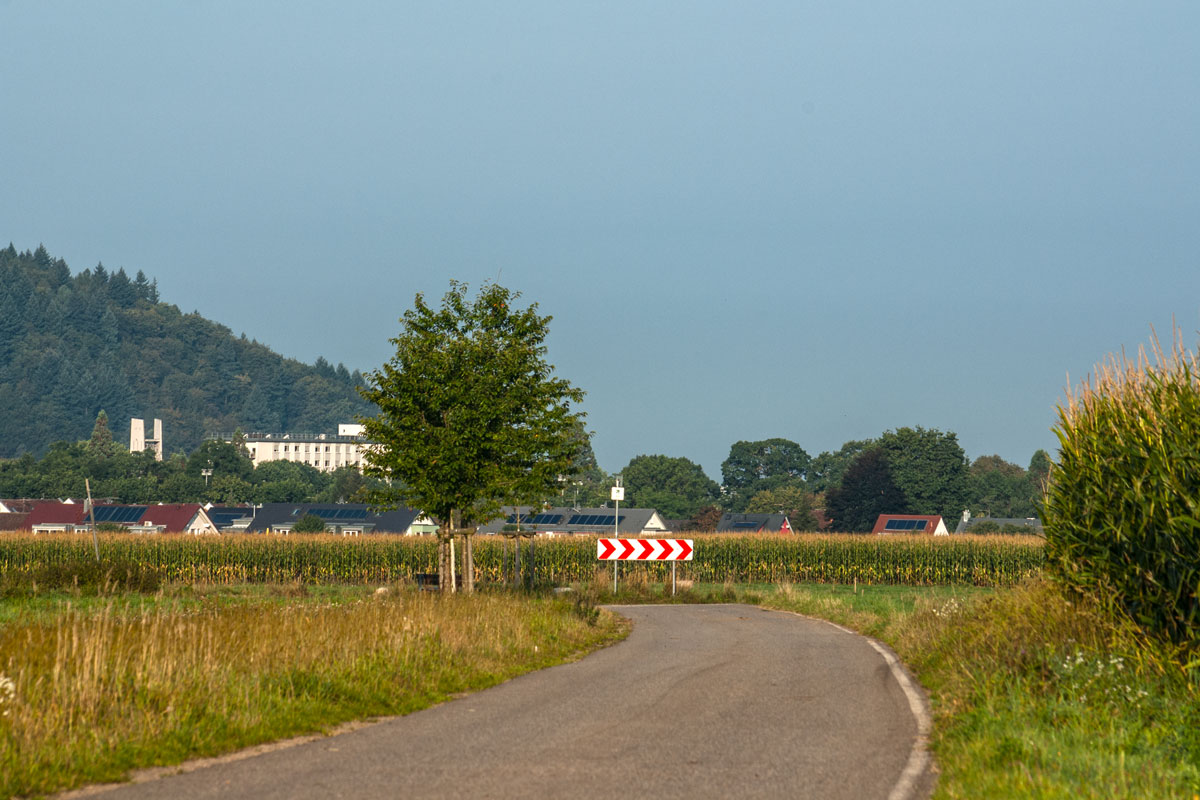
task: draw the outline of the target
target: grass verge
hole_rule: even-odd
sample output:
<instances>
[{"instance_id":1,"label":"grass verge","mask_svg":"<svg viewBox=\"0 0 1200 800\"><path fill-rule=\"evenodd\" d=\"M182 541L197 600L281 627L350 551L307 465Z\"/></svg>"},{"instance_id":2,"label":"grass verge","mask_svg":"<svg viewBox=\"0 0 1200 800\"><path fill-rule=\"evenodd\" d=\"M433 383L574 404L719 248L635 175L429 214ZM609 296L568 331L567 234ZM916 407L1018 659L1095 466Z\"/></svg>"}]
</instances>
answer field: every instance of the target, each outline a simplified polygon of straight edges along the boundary
<instances>
[{"instance_id":1,"label":"grass verge","mask_svg":"<svg viewBox=\"0 0 1200 800\"><path fill-rule=\"evenodd\" d=\"M670 589L630 569L614 596L610 571L600 572L578 591L603 602L749 602L829 620L889 643L929 692L935 719L932 748L941 773L934 798L1200 798L1200 693L1196 674L1183 670L1181 655L1142 637L1132 626L1111 620L1095 605L1081 598L1066 598L1055 585L1039 577L1014 587L791 584L690 584L671 597Z\"/></svg>"},{"instance_id":2,"label":"grass verge","mask_svg":"<svg viewBox=\"0 0 1200 800\"><path fill-rule=\"evenodd\" d=\"M865 587L854 595L848 587L782 585L763 597L763 604L828 619L879 638L892 646L929 692L935 720L932 748L941 773L935 798L1104 798L1195 797L1200 794L1200 695L1174 654L1142 638L1131 627L1113 622L1087 601L1065 598L1057 587L1039 578L1013 588L982 590L969 587Z\"/></svg>"},{"instance_id":3,"label":"grass verge","mask_svg":"<svg viewBox=\"0 0 1200 800\"><path fill-rule=\"evenodd\" d=\"M165 765L333 727L349 720L408 713L464 692L486 688L521 673L570 660L625 635L622 621L581 604L539 596L482 594L469 598L399 590L376 596L363 588L295 595L286 586L279 593L258 588L245 594L214 592L208 597L156 595L151 598L110 597L103 603L93 598L80 607L61 597L27 600L0 625L0 797L40 795L89 783L120 780L133 768Z\"/></svg>"}]
</instances>

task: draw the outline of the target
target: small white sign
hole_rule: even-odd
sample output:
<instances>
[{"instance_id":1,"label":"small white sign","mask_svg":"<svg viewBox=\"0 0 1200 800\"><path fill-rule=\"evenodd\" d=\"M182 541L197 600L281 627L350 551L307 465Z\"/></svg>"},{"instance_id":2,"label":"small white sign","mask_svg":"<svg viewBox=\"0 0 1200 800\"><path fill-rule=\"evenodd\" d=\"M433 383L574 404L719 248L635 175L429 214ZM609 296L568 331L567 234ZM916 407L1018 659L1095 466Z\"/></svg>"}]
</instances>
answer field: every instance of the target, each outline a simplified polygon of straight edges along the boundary
<instances>
[{"instance_id":1,"label":"small white sign","mask_svg":"<svg viewBox=\"0 0 1200 800\"><path fill-rule=\"evenodd\" d=\"M615 501L621 501L625 499L625 490L623 486L614 486L611 491L611 499Z\"/></svg>"}]
</instances>

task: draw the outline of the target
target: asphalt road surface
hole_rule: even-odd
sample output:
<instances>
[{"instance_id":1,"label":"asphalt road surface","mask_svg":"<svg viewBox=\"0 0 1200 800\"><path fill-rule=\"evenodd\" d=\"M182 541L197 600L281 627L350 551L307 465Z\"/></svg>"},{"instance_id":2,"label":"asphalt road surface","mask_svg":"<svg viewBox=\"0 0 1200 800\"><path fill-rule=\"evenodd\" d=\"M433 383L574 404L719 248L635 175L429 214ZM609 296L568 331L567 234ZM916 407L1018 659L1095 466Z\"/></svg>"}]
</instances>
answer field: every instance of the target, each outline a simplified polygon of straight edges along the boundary
<instances>
[{"instance_id":1,"label":"asphalt road surface","mask_svg":"<svg viewBox=\"0 0 1200 800\"><path fill-rule=\"evenodd\" d=\"M636 623L628 640L570 664L526 675L478 694L350 732L104 792L103 798L289 798L643 798L787 797L792 798L904 798L928 796L933 781L921 741L927 729L922 698L883 647L828 623L742 605L614 606Z\"/></svg>"}]
</instances>

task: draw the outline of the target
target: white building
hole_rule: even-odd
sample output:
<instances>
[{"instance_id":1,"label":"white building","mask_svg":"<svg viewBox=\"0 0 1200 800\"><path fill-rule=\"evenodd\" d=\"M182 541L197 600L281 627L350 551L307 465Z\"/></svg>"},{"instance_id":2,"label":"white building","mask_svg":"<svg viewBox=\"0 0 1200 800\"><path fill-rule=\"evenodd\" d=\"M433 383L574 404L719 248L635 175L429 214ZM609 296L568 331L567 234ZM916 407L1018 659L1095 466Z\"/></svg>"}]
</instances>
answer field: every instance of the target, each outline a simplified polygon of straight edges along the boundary
<instances>
[{"instance_id":1,"label":"white building","mask_svg":"<svg viewBox=\"0 0 1200 800\"><path fill-rule=\"evenodd\" d=\"M153 449L157 461L163 461L163 425L161 419L153 419L153 438L147 438L145 434L145 420L138 418L132 418L130 430L130 453L140 453L147 449Z\"/></svg>"},{"instance_id":2,"label":"white building","mask_svg":"<svg viewBox=\"0 0 1200 800\"><path fill-rule=\"evenodd\" d=\"M350 464L361 471L364 451L373 445L363 436L363 426L355 424L340 424L337 434L279 433L245 433L245 445L255 467L265 462L282 460L307 464L321 471L330 472ZM227 441L232 441L232 434L218 437Z\"/></svg>"}]
</instances>

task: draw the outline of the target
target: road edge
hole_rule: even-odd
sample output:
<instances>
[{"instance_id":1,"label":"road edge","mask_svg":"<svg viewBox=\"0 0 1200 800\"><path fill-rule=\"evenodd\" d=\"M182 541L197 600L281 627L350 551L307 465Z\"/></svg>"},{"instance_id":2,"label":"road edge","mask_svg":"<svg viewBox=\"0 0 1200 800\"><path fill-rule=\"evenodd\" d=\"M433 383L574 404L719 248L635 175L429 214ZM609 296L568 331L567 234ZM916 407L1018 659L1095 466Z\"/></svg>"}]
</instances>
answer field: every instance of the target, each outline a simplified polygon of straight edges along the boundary
<instances>
[{"instance_id":1,"label":"road edge","mask_svg":"<svg viewBox=\"0 0 1200 800\"><path fill-rule=\"evenodd\" d=\"M758 606L761 610L794 615L802 618L827 624L845 633L864 639L883 659L904 694L917 725L917 734L904 769L888 795L888 800L916 800L930 797L937 784L937 768L928 747L932 730L932 716L927 693L892 649L885 643L832 621L787 610Z\"/></svg>"}]
</instances>

